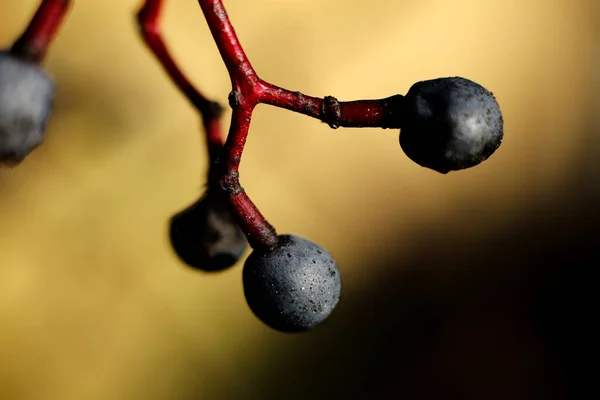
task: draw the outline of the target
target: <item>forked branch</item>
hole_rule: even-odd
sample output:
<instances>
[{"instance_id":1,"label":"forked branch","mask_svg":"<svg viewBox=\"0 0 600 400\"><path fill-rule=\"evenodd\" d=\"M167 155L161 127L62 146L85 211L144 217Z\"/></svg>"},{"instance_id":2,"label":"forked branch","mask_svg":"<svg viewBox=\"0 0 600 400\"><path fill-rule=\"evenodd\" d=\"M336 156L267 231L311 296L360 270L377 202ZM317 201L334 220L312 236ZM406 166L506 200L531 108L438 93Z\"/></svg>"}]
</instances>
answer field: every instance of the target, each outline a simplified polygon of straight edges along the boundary
<instances>
[{"instance_id":1,"label":"forked branch","mask_svg":"<svg viewBox=\"0 0 600 400\"><path fill-rule=\"evenodd\" d=\"M241 227L251 240L255 242L259 236L263 236L262 245L271 245L275 239L275 231L265 220L244 192L239 183L239 166L248 134L253 110L257 104L263 103L282 108L313 117L327 123L331 127L372 127L397 128L400 124L398 113L403 96L399 95L379 100L363 100L348 102L340 102L332 96L321 98L309 96L282 88L260 79L250 62L239 41L221 0L199 0L199 4L203 12L220 54L228 71L232 85L232 91L229 97L229 103L233 110L232 121L225 147L225 170L221 179L223 189L226 190L240 221Z\"/></svg>"}]
</instances>

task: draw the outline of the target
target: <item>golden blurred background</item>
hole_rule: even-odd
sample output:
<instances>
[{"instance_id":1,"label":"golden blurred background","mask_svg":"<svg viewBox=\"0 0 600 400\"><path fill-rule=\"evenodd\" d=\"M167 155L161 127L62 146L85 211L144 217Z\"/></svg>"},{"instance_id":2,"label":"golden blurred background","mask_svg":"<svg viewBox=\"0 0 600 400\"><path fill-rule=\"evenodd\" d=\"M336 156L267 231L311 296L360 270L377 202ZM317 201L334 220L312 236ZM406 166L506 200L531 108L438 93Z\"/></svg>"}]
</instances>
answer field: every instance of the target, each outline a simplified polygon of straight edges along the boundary
<instances>
[{"instance_id":1,"label":"golden blurred background","mask_svg":"<svg viewBox=\"0 0 600 400\"><path fill-rule=\"evenodd\" d=\"M245 303L241 281L242 263L224 273L208 274L188 269L171 252L167 238L168 218L197 199L203 189L207 161L198 116L171 83L138 37L134 17L140 1L76 1L47 59L47 69L59 86L46 142L16 169L0 169L0 399L317 399L322 398L571 399L585 380L574 367L574 354L584 347L581 315L586 311L590 270L599 237L595 208L600 190L598 115L600 28L600 4L594 0L387 1L383 0L231 0L224 2L242 43L261 77L284 87L317 96L333 95L342 100L385 97L406 91L416 81L459 74L481 84L495 93L505 117L505 141L489 161L471 170L441 175L413 164L400 150L397 130L359 129L330 130L325 124L283 110L258 106L241 168L242 185L279 232L297 233L326 247L337 258L344 282L342 302L327 323L306 335L284 335L271 330L256 320ZM182 68L207 95L225 104L231 85L196 1L167 1L163 24L166 39ZM37 8L39 0L7 0L0 3L0 41L9 47Z\"/></svg>"}]
</instances>

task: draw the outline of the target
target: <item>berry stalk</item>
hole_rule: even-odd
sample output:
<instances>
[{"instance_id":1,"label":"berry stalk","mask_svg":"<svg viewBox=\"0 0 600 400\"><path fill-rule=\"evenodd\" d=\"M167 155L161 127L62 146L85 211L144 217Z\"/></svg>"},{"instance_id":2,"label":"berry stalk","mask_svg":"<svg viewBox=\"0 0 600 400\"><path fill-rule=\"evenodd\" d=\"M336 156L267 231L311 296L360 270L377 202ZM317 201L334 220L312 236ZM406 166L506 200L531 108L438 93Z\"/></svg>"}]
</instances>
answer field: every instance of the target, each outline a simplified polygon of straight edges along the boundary
<instances>
[{"instance_id":1,"label":"berry stalk","mask_svg":"<svg viewBox=\"0 0 600 400\"><path fill-rule=\"evenodd\" d=\"M256 104L263 103L313 117L327 123L331 128L346 127L367 127L400 128L400 112L403 96L397 95L383 99L371 100L362 100L341 102L331 95L321 98L306 95L283 88L263 80L257 75L239 41L225 9L222 0L198 0L216 44L230 76L233 87L233 91L240 101Z\"/></svg>"},{"instance_id":2,"label":"berry stalk","mask_svg":"<svg viewBox=\"0 0 600 400\"><path fill-rule=\"evenodd\" d=\"M258 102L258 78L238 39L221 0L200 0L199 3L230 77L232 85L232 91L229 96L229 103L233 111L229 132L224 148L225 152L225 161L220 182L236 214L241 228L246 235L250 244L253 248L260 247L269 247L277 243L277 236L275 230L264 217L242 188L239 181L239 166L248 134L252 115L254 108Z\"/></svg>"},{"instance_id":3,"label":"berry stalk","mask_svg":"<svg viewBox=\"0 0 600 400\"><path fill-rule=\"evenodd\" d=\"M229 97L229 103L233 110L231 125L225 147L225 165L221 182L222 188L226 191L240 222L242 229L248 237L250 244L254 246L272 246L278 240L275 231L245 193L239 182L239 166L248 134L253 110L257 104L263 103L301 113L323 121L334 129L341 126L350 127L373 127L396 128L400 126L400 112L403 96L399 95L379 100L363 100L347 102L339 102L335 97L329 96L322 98L307 96L299 92L293 92L260 79L251 64L236 34L221 0L199 0L199 4L205 16L208 25L231 79L232 91Z\"/></svg>"},{"instance_id":4,"label":"berry stalk","mask_svg":"<svg viewBox=\"0 0 600 400\"><path fill-rule=\"evenodd\" d=\"M404 97L400 95L395 95L384 99L368 100L344 101L340 102L334 96L328 96L321 98L309 96L297 91L293 92L261 80L258 96L259 102L282 108L318 119L328 124L331 128L346 127L360 128L364 127L401 128L401 119L398 111L402 106Z\"/></svg>"},{"instance_id":5,"label":"berry stalk","mask_svg":"<svg viewBox=\"0 0 600 400\"><path fill-rule=\"evenodd\" d=\"M223 142L220 120L223 110L220 104L205 97L189 80L177 65L170 53L163 38L159 23L164 2L160 0L146 0L136 15L138 27L143 40L157 59L164 70L175 85L185 96L201 115L209 157L209 184L218 181L219 174L215 167L222 152Z\"/></svg>"},{"instance_id":6,"label":"berry stalk","mask_svg":"<svg viewBox=\"0 0 600 400\"><path fill-rule=\"evenodd\" d=\"M33 17L28 26L21 36L16 40L11 49L12 54L21 59L39 64L42 62L68 11L70 4L70 0L43 0Z\"/></svg>"},{"instance_id":7,"label":"berry stalk","mask_svg":"<svg viewBox=\"0 0 600 400\"><path fill-rule=\"evenodd\" d=\"M234 105L229 134L225 146L226 161L225 166L225 172L221 180L221 186L227 194L230 202L238 217L241 230L246 234L249 244L254 248L260 247L267 248L272 246L278 241L276 232L272 225L267 221L244 191L239 181L239 165L248 133L254 105Z\"/></svg>"},{"instance_id":8,"label":"berry stalk","mask_svg":"<svg viewBox=\"0 0 600 400\"><path fill-rule=\"evenodd\" d=\"M249 98L256 98L256 93L253 87L259 80L250 62L241 45L221 0L199 0L199 4L203 12L212 35L232 81L235 90L237 85L243 91L245 96Z\"/></svg>"},{"instance_id":9,"label":"berry stalk","mask_svg":"<svg viewBox=\"0 0 600 400\"><path fill-rule=\"evenodd\" d=\"M240 226L253 246L269 246L276 242L276 235L273 227L269 224L244 192L239 182L237 167L242 154L253 106L243 108L234 108L229 138L225 145L223 141L220 120L222 108L218 103L208 99L193 85L177 65L170 53L162 36L159 22L164 4L163 0L146 0L136 15L141 36L172 81L198 111L201 115L209 156L208 186L212 197L227 201L231 204ZM226 19L221 25L231 35L236 35ZM245 57L239 44L233 50L237 57ZM224 191L223 196L213 191L220 189ZM239 87L247 87L247 82L243 82ZM235 102L235 97L231 97L229 102ZM213 21L218 21L214 15Z\"/></svg>"}]
</instances>

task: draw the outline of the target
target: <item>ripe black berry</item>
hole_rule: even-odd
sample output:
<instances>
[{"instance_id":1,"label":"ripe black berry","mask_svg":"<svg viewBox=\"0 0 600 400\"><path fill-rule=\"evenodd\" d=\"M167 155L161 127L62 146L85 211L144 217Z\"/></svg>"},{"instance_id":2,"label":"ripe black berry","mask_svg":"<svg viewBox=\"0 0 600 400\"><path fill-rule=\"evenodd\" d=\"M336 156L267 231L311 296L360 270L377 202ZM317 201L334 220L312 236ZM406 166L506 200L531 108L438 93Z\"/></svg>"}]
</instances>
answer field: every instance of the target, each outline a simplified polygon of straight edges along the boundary
<instances>
[{"instance_id":1,"label":"ripe black berry","mask_svg":"<svg viewBox=\"0 0 600 400\"><path fill-rule=\"evenodd\" d=\"M207 271L219 271L234 265L241 257L248 245L244 234L238 226L228 203L220 194L209 190L201 199L186 209L172 217L170 223L170 236L172 247L181 259L190 266L197 269Z\"/></svg>"},{"instance_id":2,"label":"ripe black berry","mask_svg":"<svg viewBox=\"0 0 600 400\"><path fill-rule=\"evenodd\" d=\"M400 138L400 145L408 157L421 166L433 169L441 173L468 168L483 162L500 146L503 136L503 120L499 106L493 95L477 83L460 77L442 78L415 83L409 90L405 97Z\"/></svg>"},{"instance_id":3,"label":"ripe black berry","mask_svg":"<svg viewBox=\"0 0 600 400\"><path fill-rule=\"evenodd\" d=\"M285 332L299 332L311 329L323 322L331 313L336 306L340 297L341 287L341 278L334 260L326 250L309 240L293 235L279 235L277 243L273 247L255 249L248 258L244 266L243 275L244 292L249 306L258 318L273 328Z\"/></svg>"},{"instance_id":4,"label":"ripe black berry","mask_svg":"<svg viewBox=\"0 0 600 400\"><path fill-rule=\"evenodd\" d=\"M47 121L49 117L55 86L52 80L35 64L18 59L6 52L0 52L0 164L13 166L19 163L33 150L43 142Z\"/></svg>"}]
</instances>

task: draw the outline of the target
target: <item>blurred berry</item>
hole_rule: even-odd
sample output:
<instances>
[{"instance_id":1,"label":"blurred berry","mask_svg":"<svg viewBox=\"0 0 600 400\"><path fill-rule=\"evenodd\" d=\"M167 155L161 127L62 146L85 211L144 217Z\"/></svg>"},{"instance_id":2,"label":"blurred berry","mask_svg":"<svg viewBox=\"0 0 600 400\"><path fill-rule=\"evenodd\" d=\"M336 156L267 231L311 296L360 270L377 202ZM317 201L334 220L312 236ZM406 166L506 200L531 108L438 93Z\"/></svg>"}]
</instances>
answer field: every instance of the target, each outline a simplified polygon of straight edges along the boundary
<instances>
[{"instance_id":1,"label":"blurred berry","mask_svg":"<svg viewBox=\"0 0 600 400\"><path fill-rule=\"evenodd\" d=\"M218 271L233 266L241 257L247 246L247 242L245 236L237 224L235 218L227 200L215 192L209 190L200 200L171 218L170 225L170 236L172 247L184 263L196 269L207 271Z\"/></svg>"},{"instance_id":2,"label":"blurred berry","mask_svg":"<svg viewBox=\"0 0 600 400\"><path fill-rule=\"evenodd\" d=\"M0 52L0 165L14 166L20 163L28 154L42 143L44 139L47 121L49 117L55 86L50 77L35 64L15 58L10 52Z\"/></svg>"},{"instance_id":3,"label":"blurred berry","mask_svg":"<svg viewBox=\"0 0 600 400\"><path fill-rule=\"evenodd\" d=\"M409 90L405 97L400 138L400 145L407 156L419 165L435 170L441 173L468 168L483 162L500 146L503 136L503 120L499 106L493 95L477 83L458 77L442 78L415 83Z\"/></svg>"},{"instance_id":4,"label":"blurred berry","mask_svg":"<svg viewBox=\"0 0 600 400\"><path fill-rule=\"evenodd\" d=\"M284 332L300 332L314 328L326 319L337 305L341 291L341 278L334 260L327 251L315 243L294 235L279 235L277 244L269 248L254 250L247 259L243 272L244 291L249 306L258 318L271 327Z\"/></svg>"}]
</instances>

